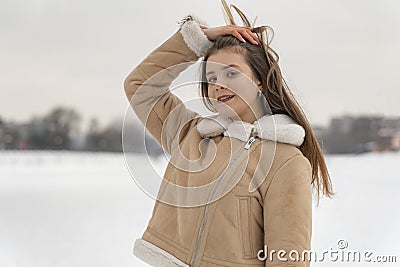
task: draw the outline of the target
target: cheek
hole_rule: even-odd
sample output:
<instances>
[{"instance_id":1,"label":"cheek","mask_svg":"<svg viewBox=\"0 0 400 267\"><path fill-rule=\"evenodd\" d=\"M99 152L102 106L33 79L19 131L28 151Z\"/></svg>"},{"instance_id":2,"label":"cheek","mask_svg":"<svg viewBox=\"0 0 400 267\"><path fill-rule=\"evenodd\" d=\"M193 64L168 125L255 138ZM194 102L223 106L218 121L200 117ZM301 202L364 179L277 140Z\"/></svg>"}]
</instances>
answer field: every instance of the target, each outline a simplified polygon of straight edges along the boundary
<instances>
[{"instance_id":1,"label":"cheek","mask_svg":"<svg viewBox=\"0 0 400 267\"><path fill-rule=\"evenodd\" d=\"M209 99L210 98L214 98L215 94L215 90L213 86L208 85L208 89L207 90Z\"/></svg>"},{"instance_id":2,"label":"cheek","mask_svg":"<svg viewBox=\"0 0 400 267\"><path fill-rule=\"evenodd\" d=\"M244 101L248 103L248 105L249 105L253 104L258 95L258 90L259 90L252 82L245 79L246 80L241 80L236 83L232 86L232 91L239 96Z\"/></svg>"}]
</instances>

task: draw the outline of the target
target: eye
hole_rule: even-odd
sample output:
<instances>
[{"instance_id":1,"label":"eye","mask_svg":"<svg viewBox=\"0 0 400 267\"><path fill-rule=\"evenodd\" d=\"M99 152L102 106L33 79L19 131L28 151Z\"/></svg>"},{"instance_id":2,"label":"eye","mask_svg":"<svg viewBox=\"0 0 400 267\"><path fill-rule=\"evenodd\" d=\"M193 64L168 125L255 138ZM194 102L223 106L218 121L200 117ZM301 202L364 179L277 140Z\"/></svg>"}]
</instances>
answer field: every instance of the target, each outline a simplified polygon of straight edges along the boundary
<instances>
[{"instance_id":1,"label":"eye","mask_svg":"<svg viewBox=\"0 0 400 267\"><path fill-rule=\"evenodd\" d=\"M209 83L215 83L216 81L216 77L210 77L208 80Z\"/></svg>"},{"instance_id":2,"label":"eye","mask_svg":"<svg viewBox=\"0 0 400 267\"><path fill-rule=\"evenodd\" d=\"M229 71L227 74L228 77L233 77L239 72L233 71Z\"/></svg>"}]
</instances>

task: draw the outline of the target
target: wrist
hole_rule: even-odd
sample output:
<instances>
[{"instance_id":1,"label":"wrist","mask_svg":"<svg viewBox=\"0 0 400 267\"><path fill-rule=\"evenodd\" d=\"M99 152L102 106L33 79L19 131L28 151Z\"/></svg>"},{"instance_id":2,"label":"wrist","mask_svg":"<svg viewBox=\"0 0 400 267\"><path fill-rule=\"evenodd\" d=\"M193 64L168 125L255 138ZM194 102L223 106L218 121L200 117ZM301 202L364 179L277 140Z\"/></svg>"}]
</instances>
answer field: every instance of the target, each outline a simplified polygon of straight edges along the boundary
<instances>
[{"instance_id":1,"label":"wrist","mask_svg":"<svg viewBox=\"0 0 400 267\"><path fill-rule=\"evenodd\" d=\"M211 39L208 33L209 29L207 28L201 28L202 31L206 36L209 41L215 41Z\"/></svg>"}]
</instances>

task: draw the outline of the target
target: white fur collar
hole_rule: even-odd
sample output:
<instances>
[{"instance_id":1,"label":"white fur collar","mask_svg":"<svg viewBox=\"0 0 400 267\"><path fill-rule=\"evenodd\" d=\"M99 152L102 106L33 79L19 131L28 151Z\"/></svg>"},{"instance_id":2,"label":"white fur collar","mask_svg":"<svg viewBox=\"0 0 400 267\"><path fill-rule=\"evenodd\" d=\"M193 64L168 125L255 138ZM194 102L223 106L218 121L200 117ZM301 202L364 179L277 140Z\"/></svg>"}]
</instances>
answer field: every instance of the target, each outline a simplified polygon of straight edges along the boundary
<instances>
[{"instance_id":1,"label":"white fur collar","mask_svg":"<svg viewBox=\"0 0 400 267\"><path fill-rule=\"evenodd\" d=\"M223 134L224 136L228 136L239 139L245 142L249 139L252 129L255 128L256 136L262 139L291 144L296 146L300 146L303 143L305 135L305 131L303 127L295 122L290 116L283 114L276 114L272 115L268 114L261 117L256 121L253 124L239 120L234 120L218 114L216 115L206 117L199 122L197 126L197 130L203 138L207 138L217 136Z\"/></svg>"}]
</instances>

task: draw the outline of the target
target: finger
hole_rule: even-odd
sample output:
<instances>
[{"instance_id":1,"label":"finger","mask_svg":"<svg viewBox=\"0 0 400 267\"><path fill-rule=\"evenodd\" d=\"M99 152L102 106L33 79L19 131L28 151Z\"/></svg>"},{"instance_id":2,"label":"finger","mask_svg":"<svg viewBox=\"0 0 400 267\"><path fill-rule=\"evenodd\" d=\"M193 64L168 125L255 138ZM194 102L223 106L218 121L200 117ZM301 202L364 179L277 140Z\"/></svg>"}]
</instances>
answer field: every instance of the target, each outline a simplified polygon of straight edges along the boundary
<instances>
[{"instance_id":1,"label":"finger","mask_svg":"<svg viewBox=\"0 0 400 267\"><path fill-rule=\"evenodd\" d=\"M227 25L226 28L231 30L235 30L239 31L244 30L250 30L250 31L254 28L250 27L244 26L231 25Z\"/></svg>"},{"instance_id":2,"label":"finger","mask_svg":"<svg viewBox=\"0 0 400 267\"><path fill-rule=\"evenodd\" d=\"M242 42L246 42L245 40L240 33L236 30L232 30L234 29L231 30L230 29L228 33L231 35L232 35L238 39Z\"/></svg>"},{"instance_id":3,"label":"finger","mask_svg":"<svg viewBox=\"0 0 400 267\"><path fill-rule=\"evenodd\" d=\"M235 29L241 28L245 28L252 29L252 27L245 26L235 25L226 25L222 27L236 28Z\"/></svg>"},{"instance_id":4,"label":"finger","mask_svg":"<svg viewBox=\"0 0 400 267\"><path fill-rule=\"evenodd\" d=\"M261 43L259 39L257 34L251 31L250 30L250 34L255 38L258 43Z\"/></svg>"},{"instance_id":5,"label":"finger","mask_svg":"<svg viewBox=\"0 0 400 267\"><path fill-rule=\"evenodd\" d=\"M257 46L260 42L256 34L251 31L252 28L250 27L238 26L231 25L227 25L226 28L225 34L229 34L236 37L238 39L243 42L247 42L246 41L243 37L244 36L248 40L254 44L257 44Z\"/></svg>"},{"instance_id":6,"label":"finger","mask_svg":"<svg viewBox=\"0 0 400 267\"><path fill-rule=\"evenodd\" d=\"M258 44L256 45L260 44L257 42L258 38L256 38L253 34L246 30L239 33L252 43L254 44Z\"/></svg>"},{"instance_id":7,"label":"finger","mask_svg":"<svg viewBox=\"0 0 400 267\"><path fill-rule=\"evenodd\" d=\"M259 39L257 34L252 32L250 29L249 33L257 42L259 45L261 43Z\"/></svg>"}]
</instances>

